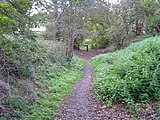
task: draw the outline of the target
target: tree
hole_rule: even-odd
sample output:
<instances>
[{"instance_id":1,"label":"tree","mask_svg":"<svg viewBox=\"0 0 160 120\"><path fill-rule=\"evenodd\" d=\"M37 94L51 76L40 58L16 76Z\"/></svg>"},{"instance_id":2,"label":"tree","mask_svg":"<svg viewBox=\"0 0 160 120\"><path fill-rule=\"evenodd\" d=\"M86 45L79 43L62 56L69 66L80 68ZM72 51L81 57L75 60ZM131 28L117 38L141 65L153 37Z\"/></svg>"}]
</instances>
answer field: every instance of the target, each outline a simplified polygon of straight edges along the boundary
<instances>
[{"instance_id":1,"label":"tree","mask_svg":"<svg viewBox=\"0 0 160 120\"><path fill-rule=\"evenodd\" d=\"M19 34L24 34L25 31L29 31L29 29L32 25L31 19L30 16L31 13L29 11L31 10L32 6L32 2L31 2L28 0L14 0L16 1L9 0L5 0L2 2L0 2L0 27L1 25L0 31L1 33L5 33L8 34L6 33Z\"/></svg>"},{"instance_id":2,"label":"tree","mask_svg":"<svg viewBox=\"0 0 160 120\"><path fill-rule=\"evenodd\" d=\"M160 14L159 15L160 8L160 1L158 0L140 0L142 6L144 10L146 28L146 32L149 33L153 33L155 29L159 34L160 30L160 21L159 23L160 17L159 18Z\"/></svg>"},{"instance_id":3,"label":"tree","mask_svg":"<svg viewBox=\"0 0 160 120\"><path fill-rule=\"evenodd\" d=\"M47 8L48 22L47 26L48 32L53 39L60 41L66 42L67 50L66 54L67 58L71 58L73 55L73 48L75 40L76 39L76 43L78 43L77 36L90 32L90 33L94 31L97 35L97 38L95 39L96 43L101 44L98 46L102 47L112 43L119 49L123 46L124 41L128 39L128 37L135 35L138 36L144 34L144 29L148 33L152 33L155 29L158 33L160 31L159 20L159 1L155 0L152 3L151 0L122 0L116 4L112 4L108 1L104 0L86 0L88 1L80 0L52 0L43 8ZM119 37L121 39L118 39L118 35Z\"/></svg>"},{"instance_id":4,"label":"tree","mask_svg":"<svg viewBox=\"0 0 160 120\"><path fill-rule=\"evenodd\" d=\"M66 56L68 59L72 58L73 54L73 50L74 44L75 39L84 32L83 28L85 25L84 21L86 18L88 9L91 2L90 0L88 2L86 1L82 1L64 0L57 0L59 1L51 0L52 8L48 10L49 12L48 16L49 18L48 26L50 26L48 31L52 30L54 33L55 39L63 41L67 42L66 43L67 49Z\"/></svg>"}]
</instances>

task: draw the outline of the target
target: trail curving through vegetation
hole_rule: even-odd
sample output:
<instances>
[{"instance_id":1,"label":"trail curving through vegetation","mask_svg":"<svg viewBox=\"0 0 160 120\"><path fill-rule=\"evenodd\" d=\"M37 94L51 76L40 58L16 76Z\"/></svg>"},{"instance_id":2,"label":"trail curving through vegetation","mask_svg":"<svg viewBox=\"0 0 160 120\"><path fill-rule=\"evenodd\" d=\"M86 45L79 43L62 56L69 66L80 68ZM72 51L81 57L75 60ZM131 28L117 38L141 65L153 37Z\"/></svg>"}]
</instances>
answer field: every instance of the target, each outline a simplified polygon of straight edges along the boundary
<instances>
[{"instance_id":1,"label":"trail curving through vegetation","mask_svg":"<svg viewBox=\"0 0 160 120\"><path fill-rule=\"evenodd\" d=\"M84 76L81 81L77 82L73 87L73 91L72 94L69 95L65 102L60 109L59 115L54 119L57 120L61 120L59 119L68 120L75 120L84 119L88 120L92 118L94 113L93 110L91 99L92 99L91 92L91 86L92 80L91 73L92 69L90 64L87 60L86 64L86 68L84 70Z\"/></svg>"},{"instance_id":2,"label":"trail curving through vegetation","mask_svg":"<svg viewBox=\"0 0 160 120\"><path fill-rule=\"evenodd\" d=\"M98 54L101 54L107 51L105 50L93 50L89 52L81 51L75 51L75 52L79 57L83 57L86 61L86 66L84 70L84 77L79 81L75 84L73 86L73 91L66 99L61 105L58 111L58 115L53 119L56 120L101 120L116 119L116 120L125 118L125 120L129 120L130 118L131 117L124 112L123 111L120 106L113 106L113 108L108 108L105 104L101 103L97 103L93 96L92 81L93 81L92 72L92 68L90 64L90 59L94 56Z\"/></svg>"}]
</instances>

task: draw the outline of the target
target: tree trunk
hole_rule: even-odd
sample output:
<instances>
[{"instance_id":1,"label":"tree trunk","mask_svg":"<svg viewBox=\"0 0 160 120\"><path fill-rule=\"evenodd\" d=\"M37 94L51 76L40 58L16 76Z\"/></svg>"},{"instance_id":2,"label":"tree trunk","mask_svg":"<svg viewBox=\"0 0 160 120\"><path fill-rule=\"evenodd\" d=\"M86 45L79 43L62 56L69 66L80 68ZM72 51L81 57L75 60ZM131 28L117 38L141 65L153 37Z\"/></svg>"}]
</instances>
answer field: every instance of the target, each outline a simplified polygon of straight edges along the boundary
<instances>
[{"instance_id":1,"label":"tree trunk","mask_svg":"<svg viewBox=\"0 0 160 120\"><path fill-rule=\"evenodd\" d=\"M137 19L136 24L136 35L139 36L141 31L140 29L139 22Z\"/></svg>"},{"instance_id":2,"label":"tree trunk","mask_svg":"<svg viewBox=\"0 0 160 120\"><path fill-rule=\"evenodd\" d=\"M160 25L157 25L159 26L155 27L157 33L160 33Z\"/></svg>"},{"instance_id":3,"label":"tree trunk","mask_svg":"<svg viewBox=\"0 0 160 120\"><path fill-rule=\"evenodd\" d=\"M74 50L73 51L74 43L74 39L71 37L67 39L67 47L66 56L68 60L72 59Z\"/></svg>"}]
</instances>

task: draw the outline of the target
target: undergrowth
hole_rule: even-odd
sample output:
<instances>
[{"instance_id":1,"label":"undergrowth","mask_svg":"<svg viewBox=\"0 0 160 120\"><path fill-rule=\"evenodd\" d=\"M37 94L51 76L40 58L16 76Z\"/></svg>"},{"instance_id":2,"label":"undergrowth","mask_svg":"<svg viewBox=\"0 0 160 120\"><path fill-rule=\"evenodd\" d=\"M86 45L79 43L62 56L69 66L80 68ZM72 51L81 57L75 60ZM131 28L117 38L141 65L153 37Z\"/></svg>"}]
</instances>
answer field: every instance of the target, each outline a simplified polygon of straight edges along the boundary
<instances>
[{"instance_id":1,"label":"undergrowth","mask_svg":"<svg viewBox=\"0 0 160 120\"><path fill-rule=\"evenodd\" d=\"M48 69L47 74L50 76L48 80L38 82L39 86L36 89L36 91L38 99L34 105L29 107L27 111L28 111L23 118L25 120L46 120L44 119L50 120L56 113L57 107L58 107L60 102L71 92L73 83L74 83L82 77L82 73L81 71L83 67L81 62L81 64L74 63L75 67L71 67L70 69L66 69L62 71L60 71L56 73ZM81 61L76 58L73 58L79 61Z\"/></svg>"},{"instance_id":2,"label":"undergrowth","mask_svg":"<svg viewBox=\"0 0 160 120\"><path fill-rule=\"evenodd\" d=\"M151 37L139 42L130 45L128 48L112 53L97 56L92 59L92 64L95 69L95 75L96 79L94 83L94 87L96 96L99 100L109 101L109 103L112 103L118 101L122 101L123 103L132 104L139 102L148 102L152 100L160 100L160 37Z\"/></svg>"},{"instance_id":3,"label":"undergrowth","mask_svg":"<svg viewBox=\"0 0 160 120\"><path fill-rule=\"evenodd\" d=\"M21 36L7 35L4 34L0 36L0 120L16 119L31 120L38 120L51 119L56 112L56 110L59 104L64 98L64 97L71 92L71 87L73 83L74 83L82 77L82 70L84 66L84 61L80 59L75 56L73 58L69 63L61 53L60 54L61 56L56 57L58 53L59 47L57 51L58 52L54 52L56 46L48 46L48 44L44 44L39 41L39 42L35 39L29 39L25 36ZM55 44L51 40L49 44Z\"/></svg>"}]
</instances>

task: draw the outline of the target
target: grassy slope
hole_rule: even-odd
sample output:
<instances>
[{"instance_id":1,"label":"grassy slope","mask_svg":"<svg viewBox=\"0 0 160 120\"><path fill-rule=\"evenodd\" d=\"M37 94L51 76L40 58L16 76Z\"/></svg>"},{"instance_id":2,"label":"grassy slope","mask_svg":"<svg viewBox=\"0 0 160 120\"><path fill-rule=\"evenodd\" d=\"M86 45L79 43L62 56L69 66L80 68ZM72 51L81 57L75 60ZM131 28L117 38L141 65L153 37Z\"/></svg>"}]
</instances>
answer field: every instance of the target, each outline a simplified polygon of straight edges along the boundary
<instances>
[{"instance_id":1,"label":"grassy slope","mask_svg":"<svg viewBox=\"0 0 160 120\"><path fill-rule=\"evenodd\" d=\"M44 80L40 82L37 82L38 86L36 89L35 88L38 98L37 102L33 105L29 107L29 108L25 114L26 115L22 118L25 120L46 120L44 119L50 120L55 114L60 102L70 93L72 89L72 85L78 80L82 77L83 73L82 71L84 63L85 62L77 58L74 58L74 59L71 64L71 67L67 69L66 68L61 71L57 72L55 76L55 74L54 71L49 71L49 73L51 76L49 80ZM53 74L53 78L52 76Z\"/></svg>"},{"instance_id":2,"label":"grassy slope","mask_svg":"<svg viewBox=\"0 0 160 120\"><path fill-rule=\"evenodd\" d=\"M127 48L123 50L118 51L111 53L100 55L97 56L92 59L92 66L94 67L95 71L94 73L95 77L94 86L96 98L99 100L107 101L108 104L112 104L113 102L120 101L131 105L131 112L138 113L136 114L145 113L139 118L146 117L145 114L153 114L154 120L157 116L159 118L157 113L159 113L160 107L160 105L158 101L160 100L160 37L152 37L144 40L143 41L132 44ZM149 103L153 100L157 102L153 104ZM145 105L143 104L138 104L145 101ZM144 110L144 113L139 111ZM139 107L137 110L137 106ZM150 118L152 117L151 115Z\"/></svg>"},{"instance_id":3,"label":"grassy slope","mask_svg":"<svg viewBox=\"0 0 160 120\"><path fill-rule=\"evenodd\" d=\"M60 43L57 44L53 41L39 41L26 39L21 37L15 36L4 35L2 38L0 35L0 44L2 48L0 54L0 94L1 98L0 99L0 120L16 119L31 120L38 120L51 119L55 114L57 108L59 104L65 97L67 95L71 92L71 85L81 78L83 73L82 70L84 66L84 61L75 57L72 59L71 63L67 62L64 56L64 52L65 48L64 44ZM8 73L6 78L5 70L7 69ZM2 62L5 61L5 63Z\"/></svg>"}]
</instances>

